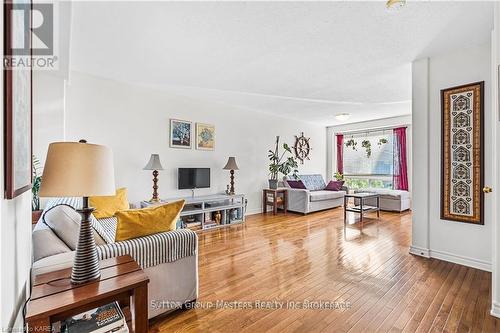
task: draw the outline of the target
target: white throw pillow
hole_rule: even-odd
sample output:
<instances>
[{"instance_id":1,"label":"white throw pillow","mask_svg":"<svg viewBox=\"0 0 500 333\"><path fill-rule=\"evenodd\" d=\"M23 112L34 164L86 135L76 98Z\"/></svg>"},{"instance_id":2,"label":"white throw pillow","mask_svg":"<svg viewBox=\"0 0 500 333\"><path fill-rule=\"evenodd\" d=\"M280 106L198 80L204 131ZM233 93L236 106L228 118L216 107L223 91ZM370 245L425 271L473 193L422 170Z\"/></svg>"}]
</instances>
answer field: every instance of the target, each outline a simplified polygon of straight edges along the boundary
<instances>
[{"instance_id":1,"label":"white throw pillow","mask_svg":"<svg viewBox=\"0 0 500 333\"><path fill-rule=\"evenodd\" d=\"M70 249L75 250L78 243L81 216L73 207L66 205L58 205L46 211L43 216L44 221L52 230ZM95 230L93 230L95 240L97 245L101 245L106 243L97 235Z\"/></svg>"}]
</instances>

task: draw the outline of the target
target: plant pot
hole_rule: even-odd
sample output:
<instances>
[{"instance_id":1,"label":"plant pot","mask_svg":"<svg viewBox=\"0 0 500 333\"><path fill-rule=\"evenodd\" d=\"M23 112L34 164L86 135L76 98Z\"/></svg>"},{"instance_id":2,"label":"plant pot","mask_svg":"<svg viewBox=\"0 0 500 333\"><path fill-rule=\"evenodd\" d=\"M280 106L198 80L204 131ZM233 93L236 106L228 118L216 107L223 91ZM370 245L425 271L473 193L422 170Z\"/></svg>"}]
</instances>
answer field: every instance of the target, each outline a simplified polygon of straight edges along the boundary
<instances>
[{"instance_id":1,"label":"plant pot","mask_svg":"<svg viewBox=\"0 0 500 333\"><path fill-rule=\"evenodd\" d=\"M269 179L269 188L272 189L277 189L278 187L278 180L275 180Z\"/></svg>"},{"instance_id":2,"label":"plant pot","mask_svg":"<svg viewBox=\"0 0 500 333\"><path fill-rule=\"evenodd\" d=\"M36 211L32 211L32 224L36 224L40 218L43 211L42 210L38 210Z\"/></svg>"}]
</instances>

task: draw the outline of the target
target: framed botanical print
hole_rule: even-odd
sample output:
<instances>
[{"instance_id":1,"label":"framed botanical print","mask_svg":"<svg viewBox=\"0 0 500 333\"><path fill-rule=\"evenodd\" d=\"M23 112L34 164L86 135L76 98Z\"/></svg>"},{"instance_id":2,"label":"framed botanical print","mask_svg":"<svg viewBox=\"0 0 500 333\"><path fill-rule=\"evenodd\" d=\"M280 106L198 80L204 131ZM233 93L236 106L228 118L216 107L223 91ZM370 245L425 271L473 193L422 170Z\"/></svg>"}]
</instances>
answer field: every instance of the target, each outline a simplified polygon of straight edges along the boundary
<instances>
[{"instance_id":1,"label":"framed botanical print","mask_svg":"<svg viewBox=\"0 0 500 333\"><path fill-rule=\"evenodd\" d=\"M215 150L215 126L213 125L200 123L196 123L196 149L203 150Z\"/></svg>"},{"instance_id":2,"label":"framed botanical print","mask_svg":"<svg viewBox=\"0 0 500 333\"><path fill-rule=\"evenodd\" d=\"M441 219L477 224L483 224L484 196L482 189L484 185L484 81L441 90L442 124L442 144L441 201Z\"/></svg>"},{"instance_id":3,"label":"framed botanical print","mask_svg":"<svg viewBox=\"0 0 500 333\"><path fill-rule=\"evenodd\" d=\"M4 2L4 37L4 61L6 65L3 72L4 86L4 123L5 149L4 153L5 183L4 195L6 199L11 199L31 189L32 183L32 70L30 66L21 64L15 59L29 59L31 55L31 34L27 28L31 19L30 11L27 11L29 17L14 14L17 5L16 1ZM26 6L26 2L20 2L19 6Z\"/></svg>"},{"instance_id":4,"label":"framed botanical print","mask_svg":"<svg viewBox=\"0 0 500 333\"><path fill-rule=\"evenodd\" d=\"M170 119L170 147L175 148L192 149L192 122L175 119Z\"/></svg>"}]
</instances>

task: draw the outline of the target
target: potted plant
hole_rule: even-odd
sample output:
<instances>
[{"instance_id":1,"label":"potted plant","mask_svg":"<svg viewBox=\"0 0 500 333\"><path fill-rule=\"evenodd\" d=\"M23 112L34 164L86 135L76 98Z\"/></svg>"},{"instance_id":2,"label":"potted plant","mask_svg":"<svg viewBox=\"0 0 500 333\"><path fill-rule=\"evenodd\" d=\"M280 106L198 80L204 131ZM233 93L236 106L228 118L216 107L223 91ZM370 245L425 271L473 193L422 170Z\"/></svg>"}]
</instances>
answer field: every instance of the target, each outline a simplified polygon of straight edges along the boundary
<instances>
[{"instance_id":1,"label":"potted plant","mask_svg":"<svg viewBox=\"0 0 500 333\"><path fill-rule=\"evenodd\" d=\"M269 184L269 189L277 189L278 185L278 177L280 173L285 177L291 173L296 177L296 175L298 172L298 164L296 160L293 156L292 152L288 144L284 143L282 146L284 151L280 155L279 150L279 136L277 136L274 151L270 150L268 152L268 156L270 161L269 168L270 175Z\"/></svg>"},{"instance_id":2,"label":"potted plant","mask_svg":"<svg viewBox=\"0 0 500 333\"><path fill-rule=\"evenodd\" d=\"M42 211L40 208L40 200L39 193L42 179L41 164L38 158L33 155L32 158L32 177L33 181L32 190L32 222L37 222L41 215Z\"/></svg>"}]
</instances>

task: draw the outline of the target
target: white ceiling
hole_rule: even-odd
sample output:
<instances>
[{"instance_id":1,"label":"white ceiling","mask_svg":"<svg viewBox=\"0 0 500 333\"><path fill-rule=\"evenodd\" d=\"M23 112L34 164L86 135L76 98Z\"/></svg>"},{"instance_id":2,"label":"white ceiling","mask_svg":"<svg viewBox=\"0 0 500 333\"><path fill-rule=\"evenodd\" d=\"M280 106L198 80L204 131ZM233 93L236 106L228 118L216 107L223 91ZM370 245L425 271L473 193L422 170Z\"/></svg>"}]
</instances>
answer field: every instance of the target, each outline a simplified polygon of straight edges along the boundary
<instances>
[{"instance_id":1,"label":"white ceiling","mask_svg":"<svg viewBox=\"0 0 500 333\"><path fill-rule=\"evenodd\" d=\"M386 11L384 2L112 2L74 2L71 47L71 69L117 80L160 87L181 95L205 99L240 107L245 110L254 110L326 125L338 124L334 114L346 112L353 114L349 122L361 121L407 114L411 113L411 61L422 56L488 42L492 25L493 5L485 2L409 2L403 9L393 12Z\"/></svg>"}]
</instances>

